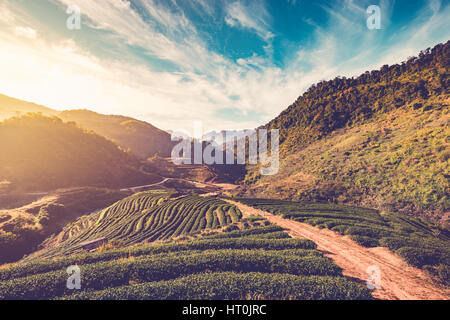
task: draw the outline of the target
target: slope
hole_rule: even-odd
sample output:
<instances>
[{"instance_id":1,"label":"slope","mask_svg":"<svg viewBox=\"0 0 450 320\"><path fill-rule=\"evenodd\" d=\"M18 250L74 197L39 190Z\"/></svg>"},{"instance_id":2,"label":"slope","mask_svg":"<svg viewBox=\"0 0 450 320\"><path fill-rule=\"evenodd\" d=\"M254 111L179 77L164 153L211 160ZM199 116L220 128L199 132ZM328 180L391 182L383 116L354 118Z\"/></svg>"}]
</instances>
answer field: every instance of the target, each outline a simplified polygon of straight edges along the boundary
<instances>
[{"instance_id":1,"label":"slope","mask_svg":"<svg viewBox=\"0 0 450 320\"><path fill-rule=\"evenodd\" d=\"M121 191L96 188L84 187L58 190L47 195L31 203L18 208L6 210L0 210L0 263L16 261L22 258L24 255L36 250L38 245L46 238L55 233L59 233L67 223L71 222L81 216L98 209L106 207L127 196L130 193Z\"/></svg>"},{"instance_id":2,"label":"slope","mask_svg":"<svg viewBox=\"0 0 450 320\"><path fill-rule=\"evenodd\" d=\"M195 195L173 199L175 192L164 190L154 190L135 194L118 202L107 208L83 217L65 227L59 235L47 241L46 249L33 256L41 258L59 256L82 252L81 243L105 237L108 241L118 243L123 246L144 242L153 242L159 240L165 240L176 237L199 233L207 229L217 229L239 221L241 216L239 211L235 207L214 198L202 197Z\"/></svg>"},{"instance_id":3,"label":"slope","mask_svg":"<svg viewBox=\"0 0 450 320\"><path fill-rule=\"evenodd\" d=\"M410 214L426 216L436 220L447 220L449 185L449 93L450 42L422 52L418 58L412 58L401 64L383 67L378 71L367 72L356 79L339 78L314 85L291 106L265 127L280 130L281 140L281 158L280 173L274 177L260 177L256 168L250 168L245 180L246 186L243 190L247 195L271 196L284 199L337 202L367 206L388 211L398 210Z\"/></svg>"},{"instance_id":4,"label":"slope","mask_svg":"<svg viewBox=\"0 0 450 320\"><path fill-rule=\"evenodd\" d=\"M58 113L57 111L34 103L28 102L13 98L0 94L0 121L13 117L23 115L27 113L41 113L45 115L55 115Z\"/></svg>"}]
</instances>

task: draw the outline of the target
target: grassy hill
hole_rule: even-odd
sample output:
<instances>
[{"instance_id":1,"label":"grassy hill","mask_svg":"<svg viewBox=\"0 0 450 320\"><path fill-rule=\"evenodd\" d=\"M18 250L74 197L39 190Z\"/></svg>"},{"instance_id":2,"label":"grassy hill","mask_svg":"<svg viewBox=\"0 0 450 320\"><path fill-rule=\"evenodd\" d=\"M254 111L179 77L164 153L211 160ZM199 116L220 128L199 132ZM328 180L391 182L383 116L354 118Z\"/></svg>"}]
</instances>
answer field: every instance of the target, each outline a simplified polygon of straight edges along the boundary
<instances>
[{"instance_id":1,"label":"grassy hill","mask_svg":"<svg viewBox=\"0 0 450 320\"><path fill-rule=\"evenodd\" d=\"M339 78L314 85L291 106L265 127L280 130L281 144L281 162L280 173L273 177L260 177L256 168L250 168L244 181L247 185L244 189L244 194L296 200L325 201L362 205L389 211L399 211L409 214L426 216L435 220L447 220L449 205L449 110L449 84L450 42L423 51L417 58L410 58L407 62L391 66L384 66L379 70L366 73L357 78Z\"/></svg>"},{"instance_id":2,"label":"grassy hill","mask_svg":"<svg viewBox=\"0 0 450 320\"><path fill-rule=\"evenodd\" d=\"M36 250L38 245L46 238L55 233L59 233L67 223L71 222L81 216L98 209L103 208L127 196L128 192L96 188L73 188L58 190L26 205L14 209L0 210L0 263L15 261L21 259L24 255Z\"/></svg>"},{"instance_id":3,"label":"grassy hill","mask_svg":"<svg viewBox=\"0 0 450 320\"><path fill-rule=\"evenodd\" d=\"M84 131L72 123L65 123L58 118L50 118L35 114L30 114L25 116L9 119L0 123L0 147L2 151L0 155L0 181L4 181L2 186L14 190L37 192L47 191L65 187L90 186L119 188L153 183L162 180L159 176L139 171L140 162L134 156L125 152L112 142L92 132ZM10 182L7 186L5 182Z\"/></svg>"},{"instance_id":4,"label":"grassy hill","mask_svg":"<svg viewBox=\"0 0 450 320\"><path fill-rule=\"evenodd\" d=\"M105 299L110 300L131 299L135 300L204 299L371 299L371 293L367 288L343 277L341 269L323 256L312 241L300 239L292 239L278 227L253 225L242 229L219 233L192 240L128 247L75 255L58 259L42 260L11 266L0 270L0 299ZM68 265L79 265L83 276L82 289L75 293L66 287L67 277L66 269Z\"/></svg>"}]
</instances>

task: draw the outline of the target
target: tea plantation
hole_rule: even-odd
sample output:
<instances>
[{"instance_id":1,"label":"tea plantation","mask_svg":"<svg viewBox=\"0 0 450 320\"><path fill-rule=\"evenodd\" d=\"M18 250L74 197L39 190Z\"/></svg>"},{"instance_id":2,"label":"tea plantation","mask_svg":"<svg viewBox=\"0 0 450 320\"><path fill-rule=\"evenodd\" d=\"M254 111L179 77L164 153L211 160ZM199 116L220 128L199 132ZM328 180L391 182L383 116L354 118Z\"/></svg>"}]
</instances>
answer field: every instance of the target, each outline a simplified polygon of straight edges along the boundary
<instances>
[{"instance_id":1,"label":"tea plantation","mask_svg":"<svg viewBox=\"0 0 450 320\"><path fill-rule=\"evenodd\" d=\"M250 226L249 228L212 234L198 239L186 241L174 241L150 245L132 246L53 259L42 259L32 262L15 265L5 269L0 269L0 299L176 299L371 299L371 293L366 287L346 279L342 276L341 269L316 250L316 245L310 240L288 238L279 226ZM66 285L68 277L66 267L77 264L81 269L81 290L69 290Z\"/></svg>"},{"instance_id":2,"label":"tea plantation","mask_svg":"<svg viewBox=\"0 0 450 320\"><path fill-rule=\"evenodd\" d=\"M25 259L26 262L38 258L49 258L83 252L80 244L89 241L104 238L111 242L118 243L123 246L144 242L153 242L159 240L165 240L176 237L198 233L203 230L220 228L238 222L242 216L241 212L235 207L218 199L194 195L178 198L172 198L173 192L165 190L155 190L136 194L124 199L105 209L83 217L65 227L61 234L57 238L56 243L51 243L47 249Z\"/></svg>"},{"instance_id":3,"label":"tea plantation","mask_svg":"<svg viewBox=\"0 0 450 320\"><path fill-rule=\"evenodd\" d=\"M448 231L421 219L391 213L381 214L376 210L354 207L342 206L331 204L315 204L278 200L256 199L233 199L253 207L290 219L322 228L327 228L344 235L350 235L354 241L366 247L386 247L400 256L411 265L425 269L437 277L445 284L450 285L450 235Z\"/></svg>"}]
</instances>

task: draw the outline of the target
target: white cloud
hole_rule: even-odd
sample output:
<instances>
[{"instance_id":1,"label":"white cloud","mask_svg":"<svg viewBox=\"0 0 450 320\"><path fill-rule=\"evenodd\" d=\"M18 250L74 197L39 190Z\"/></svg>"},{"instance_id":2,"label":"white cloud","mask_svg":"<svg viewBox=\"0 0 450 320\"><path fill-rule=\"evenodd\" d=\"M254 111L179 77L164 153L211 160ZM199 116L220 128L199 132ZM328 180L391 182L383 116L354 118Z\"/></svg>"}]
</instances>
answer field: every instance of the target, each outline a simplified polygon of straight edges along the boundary
<instances>
[{"instance_id":1,"label":"white cloud","mask_svg":"<svg viewBox=\"0 0 450 320\"><path fill-rule=\"evenodd\" d=\"M299 47L294 58L282 68L272 65L270 58L258 56L243 57L233 61L211 50L189 19L179 10L170 10L152 1L140 1L145 18L132 9L126 0L76 0L83 16L82 21L97 28L108 31L107 40L126 43L141 47L157 58L169 61L181 68L176 72L157 72L124 54L120 61L97 57L73 40L49 41L36 25L21 12L5 5L0 5L1 14L9 20L0 23L7 28L0 28L0 69L4 76L0 78L0 92L53 107L62 108L81 107L108 114L122 114L140 118L164 129L192 128L194 120L203 120L205 129L232 129L253 128L275 117L313 83L339 75L354 75L382 64L389 58L398 63L405 55L416 54L423 44L437 40L432 35L441 27L449 24L444 19L449 14L448 9L434 14L418 27L398 36L398 45L384 55L372 51L378 34L369 31L355 19L361 7L350 0L345 0L346 13L339 12L339 7L326 8L330 22L326 28L316 26L313 36L315 43L310 47ZM271 43L270 17L262 4L250 9L237 2L226 2L224 7L228 23L255 33ZM216 115L223 109L233 109L242 114L262 114L262 119L223 119ZM199 5L196 9L208 15L213 13L211 3L204 0L195 0ZM14 36L16 28L25 28L35 39ZM51 0L62 5L62 9L73 1L65 0ZM164 26L164 35L156 30L156 25ZM386 8L387 18L389 22L389 8ZM349 56L342 61L342 55Z\"/></svg>"},{"instance_id":2,"label":"white cloud","mask_svg":"<svg viewBox=\"0 0 450 320\"><path fill-rule=\"evenodd\" d=\"M15 29L15 33L16 35L25 37L31 39L35 39L36 37L36 30L28 27L16 27Z\"/></svg>"},{"instance_id":3,"label":"white cloud","mask_svg":"<svg viewBox=\"0 0 450 320\"><path fill-rule=\"evenodd\" d=\"M270 30L269 22L270 16L265 7L263 1L253 1L247 6L241 2L236 1L226 5L226 10L227 14L224 21L231 27L238 27L250 30L254 32L265 41L268 41L274 37L274 35Z\"/></svg>"}]
</instances>

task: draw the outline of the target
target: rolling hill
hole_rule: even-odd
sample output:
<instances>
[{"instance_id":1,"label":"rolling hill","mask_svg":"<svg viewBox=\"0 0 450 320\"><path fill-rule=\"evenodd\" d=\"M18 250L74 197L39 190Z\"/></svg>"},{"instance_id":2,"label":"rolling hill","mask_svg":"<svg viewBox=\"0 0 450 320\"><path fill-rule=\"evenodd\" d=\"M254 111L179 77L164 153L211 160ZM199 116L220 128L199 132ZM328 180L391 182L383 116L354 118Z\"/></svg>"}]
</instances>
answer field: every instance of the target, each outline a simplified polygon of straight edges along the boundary
<instances>
[{"instance_id":1,"label":"rolling hill","mask_svg":"<svg viewBox=\"0 0 450 320\"><path fill-rule=\"evenodd\" d=\"M356 78L339 78L314 85L292 105L264 127L280 130L281 154L280 172L274 177L260 177L257 168L249 167L241 193L251 196L270 197L282 199L335 202L359 205L389 211L398 211L408 214L424 216L434 220L448 221L449 199L449 107L449 88L450 42L422 51L419 56L397 65L384 66L379 70L368 72Z\"/></svg>"}]
</instances>

